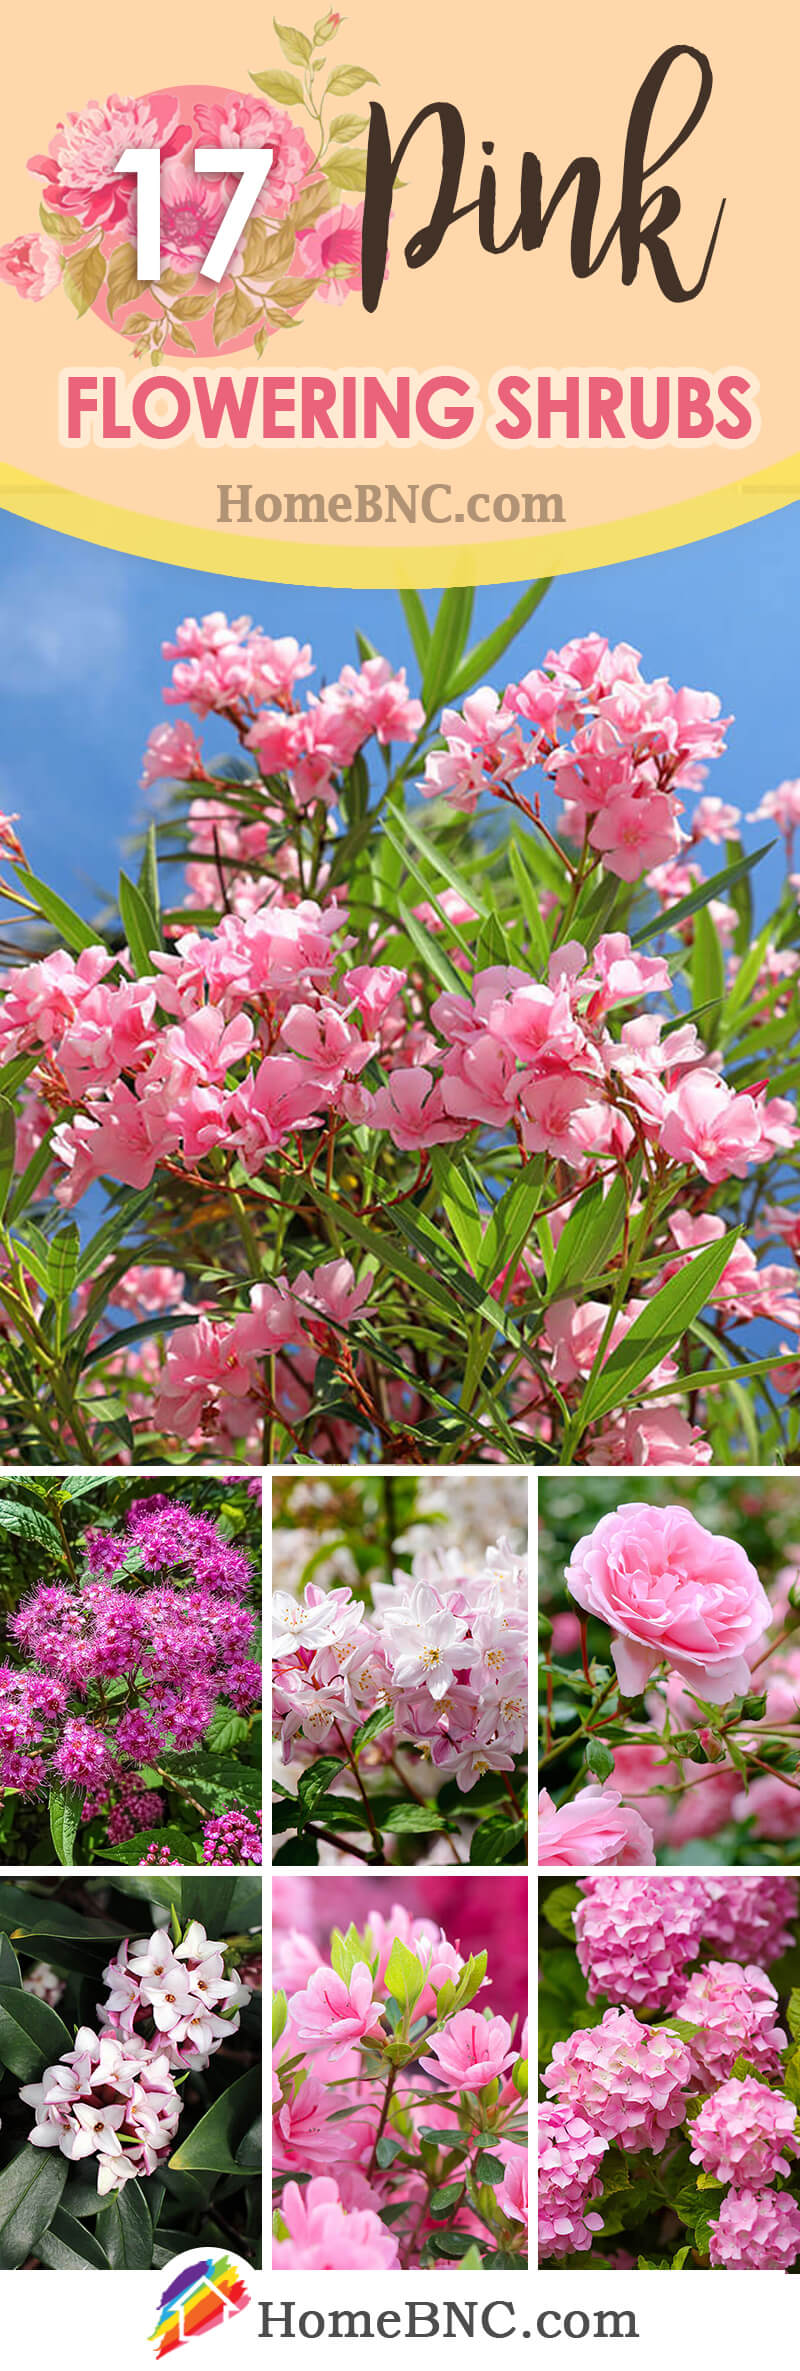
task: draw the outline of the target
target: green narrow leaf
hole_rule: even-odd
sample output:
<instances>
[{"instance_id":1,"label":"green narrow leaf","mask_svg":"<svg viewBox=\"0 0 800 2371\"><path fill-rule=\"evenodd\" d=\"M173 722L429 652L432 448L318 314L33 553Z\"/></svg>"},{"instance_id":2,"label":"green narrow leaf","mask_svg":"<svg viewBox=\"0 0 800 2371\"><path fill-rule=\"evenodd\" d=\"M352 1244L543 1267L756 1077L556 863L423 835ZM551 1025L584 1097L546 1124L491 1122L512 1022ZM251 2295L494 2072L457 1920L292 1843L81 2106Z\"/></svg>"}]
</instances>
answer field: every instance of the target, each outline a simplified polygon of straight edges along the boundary
<instances>
[{"instance_id":1,"label":"green narrow leaf","mask_svg":"<svg viewBox=\"0 0 800 2371\"><path fill-rule=\"evenodd\" d=\"M34 2252L41 2233L47 2228L58 2205L68 2174L68 2162L60 2151L36 2149L28 2142L0 2174L0 2270L18 2268Z\"/></svg>"},{"instance_id":2,"label":"green narrow leaf","mask_svg":"<svg viewBox=\"0 0 800 2371\"><path fill-rule=\"evenodd\" d=\"M158 869L158 856L157 835L155 823L151 822L147 830L138 880L138 888L157 925L160 917L160 899Z\"/></svg>"},{"instance_id":3,"label":"green narrow leaf","mask_svg":"<svg viewBox=\"0 0 800 2371\"><path fill-rule=\"evenodd\" d=\"M57 1306L69 1301L76 1286L80 1254L80 1236L77 1224L73 1221L58 1232L51 1242L48 1260L48 1288L50 1297Z\"/></svg>"},{"instance_id":4,"label":"green narrow leaf","mask_svg":"<svg viewBox=\"0 0 800 2371\"><path fill-rule=\"evenodd\" d=\"M139 1191L131 1190L126 1193L120 1205L102 1224L84 1248L78 1262L77 1279L79 1283L95 1277L131 1227L143 1218L152 1201L152 1188Z\"/></svg>"},{"instance_id":5,"label":"green narrow leaf","mask_svg":"<svg viewBox=\"0 0 800 2371\"><path fill-rule=\"evenodd\" d=\"M599 1275L622 1235L625 1210L625 1186L622 1178L616 1175L606 1193L602 1179L596 1180L581 1193L563 1228L555 1250L548 1282L548 1300L554 1300L588 1277Z\"/></svg>"},{"instance_id":6,"label":"green narrow leaf","mask_svg":"<svg viewBox=\"0 0 800 2371\"><path fill-rule=\"evenodd\" d=\"M111 2267L115 2269L138 2270L149 2269L152 2260L153 2226L145 2195L138 2180L129 2181L104 2204L97 2216L96 2233L98 2244L103 2250Z\"/></svg>"},{"instance_id":7,"label":"green narrow leaf","mask_svg":"<svg viewBox=\"0 0 800 2371\"><path fill-rule=\"evenodd\" d=\"M511 869L518 891L524 917L527 925L533 959L544 973L547 969L550 950L536 886L527 867L516 836L511 836L507 842Z\"/></svg>"},{"instance_id":8,"label":"green narrow leaf","mask_svg":"<svg viewBox=\"0 0 800 2371\"><path fill-rule=\"evenodd\" d=\"M51 1143L52 1129L48 1128L39 1144L13 1186L8 1203L8 1220L14 1223L21 1218L30 1203L36 1199L38 1190L52 1161L52 1150Z\"/></svg>"},{"instance_id":9,"label":"green narrow leaf","mask_svg":"<svg viewBox=\"0 0 800 2371\"><path fill-rule=\"evenodd\" d=\"M103 943L98 933L79 916L60 896L27 870L21 871L17 868L19 880L25 891L36 903L44 918L51 923L70 950L75 953Z\"/></svg>"},{"instance_id":10,"label":"green narrow leaf","mask_svg":"<svg viewBox=\"0 0 800 2371\"><path fill-rule=\"evenodd\" d=\"M442 848L420 827L412 816L401 807L384 813L383 830L400 851L431 903L437 908L436 895L424 873L411 864L408 854L408 842L418 854L473 910L478 917L489 922L489 909L482 899L474 881L458 871ZM469 941L462 936L444 912L439 908L448 930L466 954L470 952ZM463 993L464 983L462 978L461 987Z\"/></svg>"},{"instance_id":11,"label":"green narrow leaf","mask_svg":"<svg viewBox=\"0 0 800 2371\"><path fill-rule=\"evenodd\" d=\"M0 1097L0 1219L5 1211L13 1179L16 1147L16 1117L12 1106L4 1097Z\"/></svg>"},{"instance_id":12,"label":"green narrow leaf","mask_svg":"<svg viewBox=\"0 0 800 2371\"><path fill-rule=\"evenodd\" d=\"M693 891L670 907L663 913L659 913L632 935L631 944L636 947L646 944L649 940L675 928L677 924L699 911L715 898L724 899L736 882L762 861L775 844L766 844L732 866L728 866L701 884Z\"/></svg>"},{"instance_id":13,"label":"green narrow leaf","mask_svg":"<svg viewBox=\"0 0 800 2371\"><path fill-rule=\"evenodd\" d=\"M552 578L542 578L531 584L499 626L466 653L448 688L448 696L451 701L457 701L494 667L512 642L534 614L552 583Z\"/></svg>"},{"instance_id":14,"label":"green narrow leaf","mask_svg":"<svg viewBox=\"0 0 800 2371\"><path fill-rule=\"evenodd\" d=\"M417 591L400 589L400 597L414 652L420 671L424 671L430 640L430 629L422 600Z\"/></svg>"},{"instance_id":15,"label":"green narrow leaf","mask_svg":"<svg viewBox=\"0 0 800 2371\"><path fill-rule=\"evenodd\" d=\"M233 2083L211 2107L176 2149L170 2160L171 2169L177 2171L207 2170L228 2174L237 2172L236 2151L261 2109L261 2077L259 2068L253 2068Z\"/></svg>"},{"instance_id":16,"label":"green narrow leaf","mask_svg":"<svg viewBox=\"0 0 800 2371\"><path fill-rule=\"evenodd\" d=\"M55 2211L49 2228L41 2234L37 2246L37 2254L48 2268L62 2270L111 2269L110 2260L96 2236L80 2221L60 2206Z\"/></svg>"},{"instance_id":17,"label":"green narrow leaf","mask_svg":"<svg viewBox=\"0 0 800 2371\"><path fill-rule=\"evenodd\" d=\"M161 948L158 921L146 898L125 872L121 872L119 882L119 906L122 923L134 965L138 976L152 976L154 971L153 953Z\"/></svg>"},{"instance_id":18,"label":"green narrow leaf","mask_svg":"<svg viewBox=\"0 0 800 2371\"><path fill-rule=\"evenodd\" d=\"M544 1159L538 1155L524 1169L494 1208L484 1235L479 1279L485 1284L495 1283L505 1268L516 1264L537 1216L544 1177Z\"/></svg>"},{"instance_id":19,"label":"green narrow leaf","mask_svg":"<svg viewBox=\"0 0 800 2371\"><path fill-rule=\"evenodd\" d=\"M0 2062L22 2082L29 2082L46 2065L55 2064L72 2045L72 2035L55 2010L43 2001L21 1989L18 1984L4 1982L0 1987Z\"/></svg>"},{"instance_id":20,"label":"green narrow leaf","mask_svg":"<svg viewBox=\"0 0 800 2371\"><path fill-rule=\"evenodd\" d=\"M65 1866L72 1866L75 1840L79 1829L85 1793L85 1789L70 1786L64 1787L51 1787L49 1798L49 1815L51 1836L59 1863Z\"/></svg>"},{"instance_id":21,"label":"green narrow leaf","mask_svg":"<svg viewBox=\"0 0 800 2371\"><path fill-rule=\"evenodd\" d=\"M466 1164L454 1161L442 1145L431 1148L431 1168L442 1204L461 1250L473 1271L477 1273L482 1254L483 1231L479 1209Z\"/></svg>"},{"instance_id":22,"label":"green narrow leaf","mask_svg":"<svg viewBox=\"0 0 800 2371\"><path fill-rule=\"evenodd\" d=\"M716 1241L691 1254L685 1266L672 1276L647 1303L616 1348L593 1368L579 1412L582 1428L629 1400L680 1339L709 1298L731 1255L740 1230L733 1230L720 1241Z\"/></svg>"},{"instance_id":23,"label":"green narrow leaf","mask_svg":"<svg viewBox=\"0 0 800 2371\"><path fill-rule=\"evenodd\" d=\"M695 918L690 970L693 1003L697 1006L708 1005L710 1009L704 1023L703 1035L708 1045L713 1046L717 1031L717 1024L725 993L725 972L722 942L708 908L700 908Z\"/></svg>"},{"instance_id":24,"label":"green narrow leaf","mask_svg":"<svg viewBox=\"0 0 800 2371\"><path fill-rule=\"evenodd\" d=\"M450 698L450 679L455 676L469 631L474 601L474 589L452 587L442 594L432 630L422 678L422 697L426 715L431 716L442 700Z\"/></svg>"},{"instance_id":25,"label":"green narrow leaf","mask_svg":"<svg viewBox=\"0 0 800 2371\"><path fill-rule=\"evenodd\" d=\"M399 897L397 903L399 917L403 930L427 969L439 982L443 988L464 995L464 978L456 969L438 937L424 926Z\"/></svg>"},{"instance_id":26,"label":"green narrow leaf","mask_svg":"<svg viewBox=\"0 0 800 2371\"><path fill-rule=\"evenodd\" d=\"M8 1936L5 1932L0 1932L0 1984L4 1987L20 1987L22 1981L19 1963Z\"/></svg>"}]
</instances>

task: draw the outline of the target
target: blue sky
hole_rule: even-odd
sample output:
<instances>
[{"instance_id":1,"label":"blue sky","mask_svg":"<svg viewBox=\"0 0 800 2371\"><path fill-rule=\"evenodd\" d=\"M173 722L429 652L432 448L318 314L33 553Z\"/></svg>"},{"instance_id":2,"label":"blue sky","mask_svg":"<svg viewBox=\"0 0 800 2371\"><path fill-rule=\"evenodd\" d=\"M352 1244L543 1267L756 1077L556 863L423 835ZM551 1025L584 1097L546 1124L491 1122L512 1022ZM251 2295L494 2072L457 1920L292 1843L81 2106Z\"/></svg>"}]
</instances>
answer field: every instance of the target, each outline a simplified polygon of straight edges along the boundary
<instances>
[{"instance_id":1,"label":"blue sky","mask_svg":"<svg viewBox=\"0 0 800 2371\"><path fill-rule=\"evenodd\" d=\"M413 664L398 597L384 593L262 586L151 563L80 543L0 513L0 689L3 723L0 757L0 807L21 813L21 829L33 866L86 913L93 907L93 887L113 887L123 841L141 807L137 784L146 733L163 715L161 642L183 615L223 607L231 614L250 613L265 630L312 640L320 675L330 675L353 654L353 632L359 624L394 661ZM711 769L708 787L749 811L763 791L800 772L800 725L794 712L800 614L800 509L795 506L725 535L659 556L557 580L515 650L511 664L520 671L538 662L546 646L592 628L641 647L645 672L714 690L735 717L728 755ZM520 589L512 586L481 591L476 601L476 626L485 631L498 620ZM760 910L779 883L783 866L777 852L756 896ZM745 827L747 845L769 835L764 826ZM709 851L706 869L715 870L720 857Z\"/></svg>"}]
</instances>

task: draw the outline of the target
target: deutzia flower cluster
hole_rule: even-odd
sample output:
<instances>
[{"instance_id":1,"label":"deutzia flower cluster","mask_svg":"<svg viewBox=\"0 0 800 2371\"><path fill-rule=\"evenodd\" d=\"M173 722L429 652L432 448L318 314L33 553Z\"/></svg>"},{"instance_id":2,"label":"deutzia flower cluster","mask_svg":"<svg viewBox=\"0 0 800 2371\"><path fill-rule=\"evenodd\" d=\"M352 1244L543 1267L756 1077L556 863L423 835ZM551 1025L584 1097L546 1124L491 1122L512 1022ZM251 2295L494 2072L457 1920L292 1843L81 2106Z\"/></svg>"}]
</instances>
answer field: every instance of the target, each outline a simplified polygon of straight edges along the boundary
<instances>
[{"instance_id":1,"label":"deutzia flower cluster","mask_svg":"<svg viewBox=\"0 0 800 2371\"><path fill-rule=\"evenodd\" d=\"M409 1770L422 1763L435 1781L453 1780L464 1795L489 1773L512 1773L527 1736L527 1570L503 1539L488 1550L482 1563L470 1565L458 1550L415 1555L411 1572L398 1571L391 1582L374 1582L370 1608L346 1586L321 1587L309 1581L301 1600L279 1591L274 1597L273 1713L285 1764L346 1747L367 1717L385 1707L388 1721L369 1747L375 1769L399 1753Z\"/></svg>"},{"instance_id":2,"label":"deutzia flower cluster","mask_svg":"<svg viewBox=\"0 0 800 2371\"><path fill-rule=\"evenodd\" d=\"M71 2161L96 2158L99 2196L122 2189L127 2181L151 2174L171 2153L183 2104L175 2077L207 2066L211 2056L239 2025L239 2010L251 1997L246 1987L225 1972L224 1947L209 1939L202 1925L192 1921L177 1946L162 1932L125 1944L103 1972L108 1992L97 2008L98 2028L80 2027L73 2047L35 2083L22 2086L20 2096L36 2113L29 2139L37 2148L56 2148Z\"/></svg>"}]
</instances>

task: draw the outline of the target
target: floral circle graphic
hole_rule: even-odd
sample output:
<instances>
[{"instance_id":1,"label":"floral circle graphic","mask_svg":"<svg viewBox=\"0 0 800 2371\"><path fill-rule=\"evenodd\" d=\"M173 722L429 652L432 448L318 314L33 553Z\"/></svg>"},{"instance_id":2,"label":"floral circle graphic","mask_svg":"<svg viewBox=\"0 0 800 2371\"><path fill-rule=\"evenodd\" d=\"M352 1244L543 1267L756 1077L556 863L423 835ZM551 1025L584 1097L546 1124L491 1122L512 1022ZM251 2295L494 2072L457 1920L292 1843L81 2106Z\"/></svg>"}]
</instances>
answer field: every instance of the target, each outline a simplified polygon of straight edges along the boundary
<instances>
[{"instance_id":1,"label":"floral circle graphic","mask_svg":"<svg viewBox=\"0 0 800 2371\"><path fill-rule=\"evenodd\" d=\"M30 158L28 167L40 184L39 229L12 238L0 251L0 278L25 299L39 301L61 287L79 315L93 311L126 339L136 360L155 362L172 353L207 355L251 346L260 357L274 334L297 326L309 301L339 304L361 287L361 234L367 151L358 144L369 119L340 105L376 77L360 66L336 65L329 51L342 20L330 11L309 34L283 24L275 28L288 67L253 74L253 92L187 84L133 98L112 95L64 116L43 152ZM272 151L263 186L221 280L211 279L204 267L239 183L236 172L200 173L195 164L196 152L205 148ZM137 269L137 178L117 169L126 150L160 150L160 265L158 279L139 279Z\"/></svg>"}]
</instances>

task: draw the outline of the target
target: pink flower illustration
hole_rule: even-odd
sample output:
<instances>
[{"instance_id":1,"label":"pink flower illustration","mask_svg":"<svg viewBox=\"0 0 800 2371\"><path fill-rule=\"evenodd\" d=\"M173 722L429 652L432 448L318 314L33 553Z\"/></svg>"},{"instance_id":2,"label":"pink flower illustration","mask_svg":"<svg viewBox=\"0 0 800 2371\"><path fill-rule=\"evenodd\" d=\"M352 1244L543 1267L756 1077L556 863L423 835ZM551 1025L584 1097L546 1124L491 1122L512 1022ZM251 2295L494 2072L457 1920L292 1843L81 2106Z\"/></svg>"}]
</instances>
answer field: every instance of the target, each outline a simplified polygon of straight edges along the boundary
<instances>
[{"instance_id":1,"label":"pink flower illustration","mask_svg":"<svg viewBox=\"0 0 800 2371\"><path fill-rule=\"evenodd\" d=\"M163 122L151 98L121 98L114 93L103 104L92 99L79 113L66 115L50 142L48 154L29 158L29 169L45 177L44 203L57 211L76 218L84 227L123 225L130 229L134 218L135 178L116 175L115 166L126 149L160 149L162 161L178 154L189 138L189 126L180 122L178 101L168 101L171 111Z\"/></svg>"},{"instance_id":2,"label":"pink flower illustration","mask_svg":"<svg viewBox=\"0 0 800 2371\"><path fill-rule=\"evenodd\" d=\"M0 279L13 288L23 298L39 301L48 295L58 284L60 277L60 252L57 242L45 232L20 235L0 248Z\"/></svg>"},{"instance_id":3,"label":"pink flower illustration","mask_svg":"<svg viewBox=\"0 0 800 2371\"><path fill-rule=\"evenodd\" d=\"M302 128L294 123L287 112L261 97L234 94L225 103L197 104L194 115L198 144L233 149L270 147L274 153L257 211L271 218L283 216L310 175L313 165L313 154Z\"/></svg>"},{"instance_id":4,"label":"pink flower illustration","mask_svg":"<svg viewBox=\"0 0 800 2371\"><path fill-rule=\"evenodd\" d=\"M319 277L320 285L316 294L326 302L339 304L352 292L358 292L361 284L361 233L363 206L342 203L321 216L299 235L297 251L297 267L301 277Z\"/></svg>"}]
</instances>

